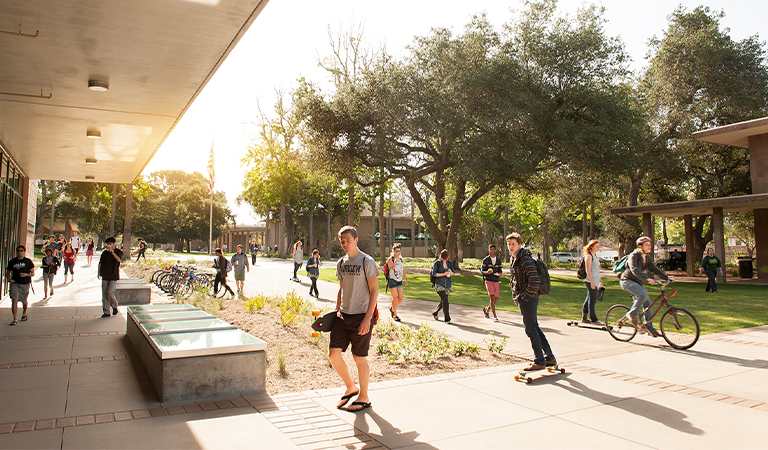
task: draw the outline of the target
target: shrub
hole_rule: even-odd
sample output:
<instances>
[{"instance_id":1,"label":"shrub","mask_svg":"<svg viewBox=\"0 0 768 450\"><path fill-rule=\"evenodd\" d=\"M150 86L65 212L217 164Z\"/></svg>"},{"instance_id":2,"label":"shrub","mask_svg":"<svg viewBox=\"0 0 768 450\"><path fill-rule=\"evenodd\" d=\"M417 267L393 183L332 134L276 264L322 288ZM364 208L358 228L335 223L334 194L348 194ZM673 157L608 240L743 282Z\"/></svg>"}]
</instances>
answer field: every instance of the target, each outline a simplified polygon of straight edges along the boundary
<instances>
[{"instance_id":1,"label":"shrub","mask_svg":"<svg viewBox=\"0 0 768 450\"><path fill-rule=\"evenodd\" d=\"M470 353L479 353L478 345L463 341L451 341L442 333L438 333L424 323L415 332L411 327L388 320L379 322L374 329L382 338L374 345L377 353L384 355L389 363L394 363L415 360L427 364L433 363L436 358L449 354L460 356Z\"/></svg>"},{"instance_id":2,"label":"shrub","mask_svg":"<svg viewBox=\"0 0 768 450\"><path fill-rule=\"evenodd\" d=\"M277 301L277 305L280 311L280 316L283 327L284 326L297 322L300 317L309 313L310 303L297 295L294 290L282 297L278 297Z\"/></svg>"},{"instance_id":3,"label":"shrub","mask_svg":"<svg viewBox=\"0 0 768 450\"><path fill-rule=\"evenodd\" d=\"M486 344L488 351L492 353L501 353L504 349L506 345L507 339L505 336L501 341L497 341L493 332L489 332L490 339L483 339Z\"/></svg>"},{"instance_id":4,"label":"shrub","mask_svg":"<svg viewBox=\"0 0 768 450\"><path fill-rule=\"evenodd\" d=\"M264 308L271 300L269 296L262 294L258 294L253 297L244 301L243 302L243 306L247 309L249 313L253 313Z\"/></svg>"}]
</instances>

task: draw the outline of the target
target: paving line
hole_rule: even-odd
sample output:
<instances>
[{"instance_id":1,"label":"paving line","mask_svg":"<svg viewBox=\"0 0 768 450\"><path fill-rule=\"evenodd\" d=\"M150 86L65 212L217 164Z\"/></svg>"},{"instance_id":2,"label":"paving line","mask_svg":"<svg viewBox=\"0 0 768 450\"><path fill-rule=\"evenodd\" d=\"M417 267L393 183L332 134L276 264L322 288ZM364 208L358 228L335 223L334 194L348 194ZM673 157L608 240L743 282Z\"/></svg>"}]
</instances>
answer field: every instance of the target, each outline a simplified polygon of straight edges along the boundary
<instances>
[{"instance_id":1,"label":"paving line","mask_svg":"<svg viewBox=\"0 0 768 450\"><path fill-rule=\"evenodd\" d=\"M74 337L82 337L105 336L125 335L125 332L95 332L91 333L66 333L62 334L42 335L30 335L8 336L0 336L0 340L8 340L41 339L55 338Z\"/></svg>"},{"instance_id":2,"label":"paving line","mask_svg":"<svg viewBox=\"0 0 768 450\"><path fill-rule=\"evenodd\" d=\"M76 358L70 359L63 359L44 361L21 362L0 364L0 370L7 369L12 369L34 367L80 364L87 363L105 362L134 359L136 355L127 354L125 355L120 355L97 357Z\"/></svg>"}]
</instances>

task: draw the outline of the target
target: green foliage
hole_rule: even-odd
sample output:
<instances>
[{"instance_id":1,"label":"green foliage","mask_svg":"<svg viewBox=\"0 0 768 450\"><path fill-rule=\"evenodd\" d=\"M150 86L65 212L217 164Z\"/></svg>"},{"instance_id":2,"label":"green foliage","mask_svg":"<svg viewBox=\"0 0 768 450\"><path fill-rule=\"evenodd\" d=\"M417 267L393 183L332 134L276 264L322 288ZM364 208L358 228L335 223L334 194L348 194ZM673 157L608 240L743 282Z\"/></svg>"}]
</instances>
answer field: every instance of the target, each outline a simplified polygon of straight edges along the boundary
<instances>
[{"instance_id":1,"label":"green foliage","mask_svg":"<svg viewBox=\"0 0 768 450\"><path fill-rule=\"evenodd\" d=\"M506 336L499 341L495 338L495 334L491 331L489 334L489 338L483 339L489 352L494 353L502 353L506 345L507 341Z\"/></svg>"},{"instance_id":2,"label":"green foliage","mask_svg":"<svg viewBox=\"0 0 768 450\"><path fill-rule=\"evenodd\" d=\"M278 346L275 350L278 367L278 372L283 376L287 376L287 359L285 354L281 347Z\"/></svg>"},{"instance_id":3,"label":"green foliage","mask_svg":"<svg viewBox=\"0 0 768 450\"><path fill-rule=\"evenodd\" d=\"M243 301L243 306L247 309L249 313L253 313L262 309L268 304L270 303L271 299L269 296L262 294L258 294L253 297Z\"/></svg>"},{"instance_id":4,"label":"green foliage","mask_svg":"<svg viewBox=\"0 0 768 450\"><path fill-rule=\"evenodd\" d=\"M438 333L423 323L415 332L411 327L388 320L378 322L373 330L383 337L376 343L375 348L378 353L384 355L389 363L393 363L409 361L418 361L425 364L432 364L436 358L450 354L456 356L479 353L478 345L463 341L451 341L442 333Z\"/></svg>"},{"instance_id":5,"label":"green foliage","mask_svg":"<svg viewBox=\"0 0 768 450\"><path fill-rule=\"evenodd\" d=\"M308 314L312 304L299 296L292 290L284 296L277 298L276 302L280 312L280 316L282 325L285 326L295 323L302 317Z\"/></svg>"}]
</instances>

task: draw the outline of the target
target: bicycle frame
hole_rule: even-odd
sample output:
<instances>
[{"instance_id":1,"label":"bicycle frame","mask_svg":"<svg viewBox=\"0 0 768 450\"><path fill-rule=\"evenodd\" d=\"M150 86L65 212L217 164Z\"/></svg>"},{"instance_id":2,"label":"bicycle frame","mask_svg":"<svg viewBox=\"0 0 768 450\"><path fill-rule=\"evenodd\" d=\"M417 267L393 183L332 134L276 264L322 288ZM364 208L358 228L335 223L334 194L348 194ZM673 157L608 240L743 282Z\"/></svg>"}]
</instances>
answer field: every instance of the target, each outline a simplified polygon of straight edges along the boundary
<instances>
[{"instance_id":1,"label":"bicycle frame","mask_svg":"<svg viewBox=\"0 0 768 450\"><path fill-rule=\"evenodd\" d=\"M646 308L641 312L643 313L637 316L644 319L647 311L652 310L657 303L660 305L652 312L651 316L646 320L649 322L653 320L662 308L666 310L672 308L667 299L674 296L676 293L676 289L670 286L673 292L669 293L665 290L669 286L669 282L664 283L660 283L661 292L657 298Z\"/></svg>"}]
</instances>

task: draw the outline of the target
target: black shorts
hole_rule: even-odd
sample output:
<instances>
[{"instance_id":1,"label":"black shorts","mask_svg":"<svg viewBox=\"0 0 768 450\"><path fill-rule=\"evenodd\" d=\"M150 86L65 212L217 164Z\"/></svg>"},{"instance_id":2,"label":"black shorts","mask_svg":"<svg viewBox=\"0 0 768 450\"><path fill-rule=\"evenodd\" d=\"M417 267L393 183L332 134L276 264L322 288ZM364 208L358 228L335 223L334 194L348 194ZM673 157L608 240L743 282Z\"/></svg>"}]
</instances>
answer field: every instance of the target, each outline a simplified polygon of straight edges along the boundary
<instances>
[{"instance_id":1,"label":"black shorts","mask_svg":"<svg viewBox=\"0 0 768 450\"><path fill-rule=\"evenodd\" d=\"M337 317L331 330L329 348L340 348L344 353L351 342L352 348L351 352L355 356L362 357L366 357L368 354L373 326L373 319L371 319L371 324L368 333L364 335L358 334L359 327L366 314L350 314L342 313L342 318Z\"/></svg>"},{"instance_id":2,"label":"black shorts","mask_svg":"<svg viewBox=\"0 0 768 450\"><path fill-rule=\"evenodd\" d=\"M387 282L388 288L391 289L395 288L399 288L403 287L403 281L399 281L392 279L388 279Z\"/></svg>"}]
</instances>

